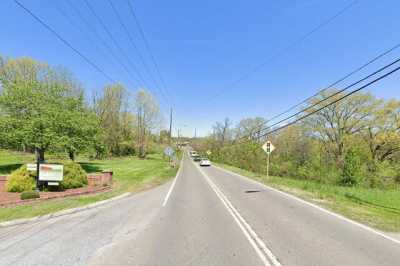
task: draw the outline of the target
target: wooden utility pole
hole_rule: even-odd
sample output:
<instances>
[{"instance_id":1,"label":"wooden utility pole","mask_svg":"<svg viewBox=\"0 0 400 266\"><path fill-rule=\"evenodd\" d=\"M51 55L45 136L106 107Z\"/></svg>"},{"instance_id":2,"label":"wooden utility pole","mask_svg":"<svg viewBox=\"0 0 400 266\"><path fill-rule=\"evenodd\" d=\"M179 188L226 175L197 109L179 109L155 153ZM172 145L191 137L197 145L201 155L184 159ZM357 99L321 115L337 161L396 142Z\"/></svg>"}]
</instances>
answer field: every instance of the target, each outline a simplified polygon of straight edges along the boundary
<instances>
[{"instance_id":1,"label":"wooden utility pole","mask_svg":"<svg viewBox=\"0 0 400 266\"><path fill-rule=\"evenodd\" d=\"M170 112L170 118L169 133L169 145L171 145L172 131L172 127L173 111L171 107Z\"/></svg>"}]
</instances>

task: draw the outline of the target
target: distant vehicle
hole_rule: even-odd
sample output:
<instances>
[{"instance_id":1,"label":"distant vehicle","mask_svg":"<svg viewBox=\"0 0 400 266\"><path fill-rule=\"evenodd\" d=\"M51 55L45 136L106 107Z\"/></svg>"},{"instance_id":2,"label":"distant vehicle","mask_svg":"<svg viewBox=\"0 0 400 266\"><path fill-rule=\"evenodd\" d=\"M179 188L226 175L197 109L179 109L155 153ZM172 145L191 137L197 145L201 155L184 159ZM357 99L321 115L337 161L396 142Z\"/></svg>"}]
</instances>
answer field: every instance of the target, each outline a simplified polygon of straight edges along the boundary
<instances>
[{"instance_id":1,"label":"distant vehicle","mask_svg":"<svg viewBox=\"0 0 400 266\"><path fill-rule=\"evenodd\" d=\"M202 158L198 155L194 155L196 156L193 156L193 160L197 162L201 161Z\"/></svg>"},{"instance_id":2,"label":"distant vehicle","mask_svg":"<svg viewBox=\"0 0 400 266\"><path fill-rule=\"evenodd\" d=\"M199 156L197 152L195 151L190 151L190 156L192 157Z\"/></svg>"},{"instance_id":3,"label":"distant vehicle","mask_svg":"<svg viewBox=\"0 0 400 266\"><path fill-rule=\"evenodd\" d=\"M209 159L205 158L201 158L200 162L200 166L211 166L211 163Z\"/></svg>"}]
</instances>

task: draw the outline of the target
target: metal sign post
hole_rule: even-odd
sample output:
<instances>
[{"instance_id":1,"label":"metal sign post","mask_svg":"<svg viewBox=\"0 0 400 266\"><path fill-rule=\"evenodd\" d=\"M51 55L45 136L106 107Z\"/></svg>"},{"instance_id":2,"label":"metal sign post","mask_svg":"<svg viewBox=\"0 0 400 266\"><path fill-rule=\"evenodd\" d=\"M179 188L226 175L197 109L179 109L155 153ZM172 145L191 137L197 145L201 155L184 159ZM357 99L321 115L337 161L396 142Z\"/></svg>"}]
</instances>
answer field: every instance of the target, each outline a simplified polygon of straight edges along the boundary
<instances>
[{"instance_id":1,"label":"metal sign post","mask_svg":"<svg viewBox=\"0 0 400 266\"><path fill-rule=\"evenodd\" d=\"M267 156L267 178L269 178L269 171L270 157L270 153L268 153Z\"/></svg>"},{"instance_id":2,"label":"metal sign post","mask_svg":"<svg viewBox=\"0 0 400 266\"><path fill-rule=\"evenodd\" d=\"M262 147L262 148L267 154L267 178L269 178L269 170L270 160L270 156L271 152L276 148L272 145L271 141L267 141Z\"/></svg>"},{"instance_id":3,"label":"metal sign post","mask_svg":"<svg viewBox=\"0 0 400 266\"><path fill-rule=\"evenodd\" d=\"M36 158L36 191L39 192L39 173L40 165L39 152L37 148L35 148Z\"/></svg>"}]
</instances>

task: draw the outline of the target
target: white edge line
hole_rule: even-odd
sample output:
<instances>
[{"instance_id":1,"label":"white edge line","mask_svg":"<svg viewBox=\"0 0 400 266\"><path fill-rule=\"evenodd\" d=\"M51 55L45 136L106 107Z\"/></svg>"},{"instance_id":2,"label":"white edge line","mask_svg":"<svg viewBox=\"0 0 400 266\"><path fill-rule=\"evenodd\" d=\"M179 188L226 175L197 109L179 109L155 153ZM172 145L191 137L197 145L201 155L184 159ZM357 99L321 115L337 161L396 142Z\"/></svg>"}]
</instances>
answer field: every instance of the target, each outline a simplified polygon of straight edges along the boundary
<instances>
[{"instance_id":1,"label":"white edge line","mask_svg":"<svg viewBox=\"0 0 400 266\"><path fill-rule=\"evenodd\" d=\"M165 197L163 202L162 207L165 207L172 192L174 188L174 187L179 175L180 175L181 169L183 168L182 164L184 155L183 153L182 158L180 162L178 171L173 181L173 182L170 187L168 192Z\"/></svg>"},{"instance_id":2,"label":"white edge line","mask_svg":"<svg viewBox=\"0 0 400 266\"><path fill-rule=\"evenodd\" d=\"M268 189L281 194L287 197L295 200L302 203L315 208L321 211L337 218L345 221L364 229L365 230L375 234L393 242L397 244L400 244L400 240L396 239L385 234L370 227L350 219L345 217L341 215L330 211L326 209L314 204L307 201L299 198L293 195L274 188L266 185L257 181L239 174L233 172L222 168L218 166L213 166L216 168L221 170L225 172L239 177L248 181L250 181L262 186Z\"/></svg>"},{"instance_id":3,"label":"white edge line","mask_svg":"<svg viewBox=\"0 0 400 266\"><path fill-rule=\"evenodd\" d=\"M266 246L264 242L260 239L251 227L234 207L227 198L222 192L212 181L208 176L200 167L195 164L196 167L204 177L219 198L237 223L244 234L259 256L262 261L265 265L271 265L265 256L266 254L271 261L272 261L273 265L279 266L281 265L274 255L272 253ZM253 240L256 240L261 247L257 246L256 242Z\"/></svg>"}]
</instances>

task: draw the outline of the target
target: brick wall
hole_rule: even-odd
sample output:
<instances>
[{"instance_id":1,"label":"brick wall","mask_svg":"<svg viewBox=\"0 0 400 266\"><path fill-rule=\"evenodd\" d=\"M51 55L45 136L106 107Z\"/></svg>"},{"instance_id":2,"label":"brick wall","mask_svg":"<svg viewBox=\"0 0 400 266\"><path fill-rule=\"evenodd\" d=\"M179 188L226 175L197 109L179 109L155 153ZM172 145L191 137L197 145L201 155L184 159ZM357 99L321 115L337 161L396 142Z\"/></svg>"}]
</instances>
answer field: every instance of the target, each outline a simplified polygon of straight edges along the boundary
<instances>
[{"instance_id":1,"label":"brick wall","mask_svg":"<svg viewBox=\"0 0 400 266\"><path fill-rule=\"evenodd\" d=\"M112 183L112 178L113 172L111 171L103 171L102 173L90 174L87 175L88 183L90 186L100 186L111 185Z\"/></svg>"},{"instance_id":2,"label":"brick wall","mask_svg":"<svg viewBox=\"0 0 400 266\"><path fill-rule=\"evenodd\" d=\"M0 176L0 191L4 191L6 180L7 182L7 176Z\"/></svg>"}]
</instances>

